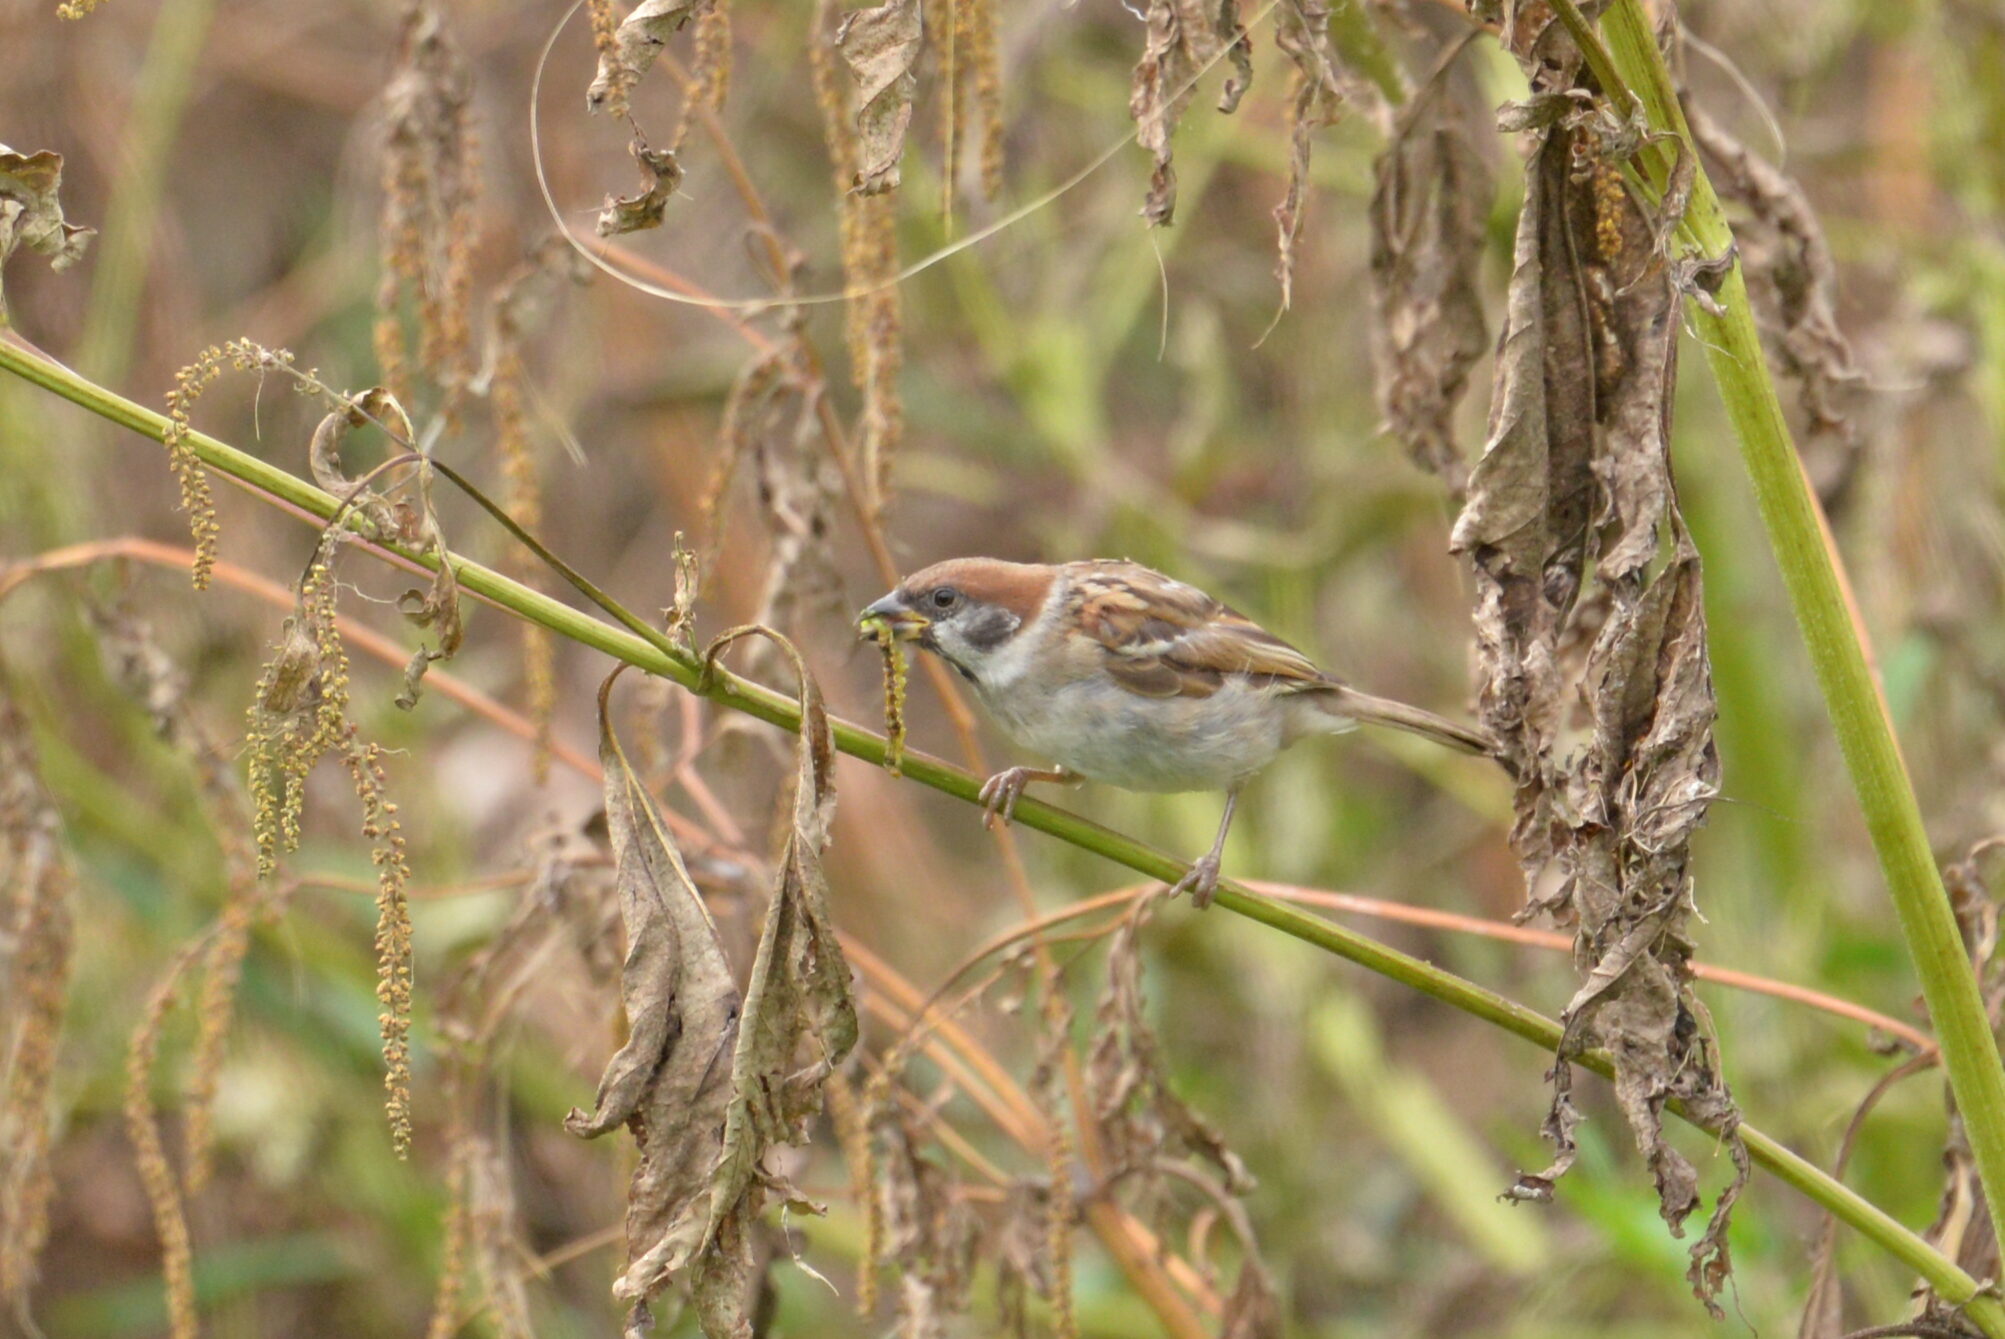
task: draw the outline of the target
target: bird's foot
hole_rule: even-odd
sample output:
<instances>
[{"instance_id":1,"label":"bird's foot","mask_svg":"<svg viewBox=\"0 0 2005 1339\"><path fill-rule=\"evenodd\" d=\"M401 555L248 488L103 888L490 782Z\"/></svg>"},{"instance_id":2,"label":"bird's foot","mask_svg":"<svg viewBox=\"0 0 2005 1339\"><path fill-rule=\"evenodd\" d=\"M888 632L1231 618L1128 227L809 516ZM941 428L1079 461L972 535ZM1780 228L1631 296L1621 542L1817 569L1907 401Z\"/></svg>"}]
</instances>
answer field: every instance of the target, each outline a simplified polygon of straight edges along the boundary
<instances>
[{"instance_id":1,"label":"bird's foot","mask_svg":"<svg viewBox=\"0 0 2005 1339\"><path fill-rule=\"evenodd\" d=\"M993 828L998 819L1006 826L1012 821L1015 805L1030 781L1041 778L1042 774L1031 768L1016 766L991 776L983 785L977 795L985 807L984 825Z\"/></svg>"},{"instance_id":2,"label":"bird's foot","mask_svg":"<svg viewBox=\"0 0 2005 1339\"><path fill-rule=\"evenodd\" d=\"M1211 905L1221 874L1221 859L1216 851L1196 859L1187 874L1171 888L1169 895L1173 897L1180 893L1189 892L1194 909L1203 910Z\"/></svg>"}]
</instances>

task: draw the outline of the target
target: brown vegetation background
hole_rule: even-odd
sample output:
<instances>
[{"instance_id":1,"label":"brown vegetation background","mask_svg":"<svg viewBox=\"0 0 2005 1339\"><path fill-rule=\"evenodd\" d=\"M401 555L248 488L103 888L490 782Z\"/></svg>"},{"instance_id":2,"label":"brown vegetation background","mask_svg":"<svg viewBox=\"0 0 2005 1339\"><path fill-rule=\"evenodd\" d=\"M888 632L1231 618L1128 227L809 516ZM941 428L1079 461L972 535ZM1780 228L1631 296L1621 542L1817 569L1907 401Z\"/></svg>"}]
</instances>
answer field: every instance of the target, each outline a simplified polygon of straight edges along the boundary
<instances>
[{"instance_id":1,"label":"brown vegetation background","mask_svg":"<svg viewBox=\"0 0 2005 1339\"><path fill-rule=\"evenodd\" d=\"M678 533L700 561L697 639L755 620L793 637L837 716L881 721L880 663L849 622L897 570L968 552L1031 560L1126 555L1214 591L1364 688L1469 717L1485 674L1470 620L1482 583L1449 547L1462 483L1480 448L1523 188L1525 135L1497 133L1495 108L1528 92L1518 63L1458 6L1416 0L1340 7L1347 102L1304 95L1270 9L1247 8L1251 81L1230 117L1213 110L1233 61L1168 67L1197 88L1175 139L1174 223L1129 113L1149 24L1114 0L932 3L897 191L848 194L882 156L867 97L859 133L831 5L718 6L678 35L629 96L651 148L679 150L660 227L620 237L607 263L698 306L617 281L555 245L531 144L532 96L550 198L587 247L604 197L634 190L628 127L588 109L593 25L553 4L113 0L76 22L41 1L0 0L0 142L64 155L63 209L100 233L62 274L23 251L4 276L13 328L102 385L156 407L205 347L244 337L343 389L389 385L426 443L614 597L648 616L676 602ZM159 1178L182 1189L199 1323L211 1334L610 1333L632 1141L566 1132L621 1040L620 931L595 766L601 656L468 604L464 642L408 713L393 704L420 632L397 613L408 579L350 553L333 571L350 634L350 711L394 805L413 924L412 1152L399 1161L383 1114L373 864L347 771L328 760L307 779L300 845L262 885L246 877L245 720L314 533L220 481L214 588L191 593L177 484L158 448L13 380L0 383L0 798L59 836L74 942L49 1088L51 1199L30 1313L52 1337L167 1333ZM1500 1203L1520 1169L1544 1168L1550 1055L1223 911L1114 902L958 976L953 1043L909 1055L897 1044L915 1006L995 935L1134 881L1091 854L1030 833L1000 847L969 806L845 757L836 766L826 909L855 966L863 1034L806 1146L773 1157L825 1217L770 1209L745 1243L770 1334L1069 1332L1349 1336L1793 1333L1812 1288L1819 1215L1758 1177L1736 1211L1724 1321L1708 1320L1621 1111L1597 1079L1576 1086L1578 1160L1548 1205ZM1954 863L2005 824L2005 18L1994 3L1684 5L1683 77L1719 131L1793 176L1823 232L1813 246L1773 209L1742 240L1786 257L1766 309L1804 457L1844 554L1936 848ZM1915 984L1710 381L1688 339L1671 440L1684 521L1703 560L1721 792L1691 844L1697 957L1916 1024ZM1509 782L1487 765L1369 733L1295 749L1250 790L1227 851L1227 873L1505 923L1524 903ZM613 715L636 771L659 794L736 970L751 962L783 836L804 831L787 735L627 674ZM1439 367L1422 409L1389 396L1373 207L1393 116L1375 80L1428 90L1459 146L1410 167L1446 187L1486 322L1462 404ZM1734 1099L1750 1120L1827 1167L1861 1098L1896 1063L1887 1032L1770 994L1699 983ZM1936 1213L1948 1136L1940 1075L1923 1070L1877 1102L1852 1152L1849 1183L1918 1230ZM1551 1014L1578 986L1567 952L1372 915L1357 925ZM322 405L256 370L224 372L191 411L201 429L303 475ZM1219 800L1082 790L1059 802L1187 858L1209 843ZM1845 1237L1821 1272L1858 1325L1902 1315L1913 1278ZM439 486L439 518L455 550L561 589L467 500ZM907 713L913 747L965 762L952 715L916 665ZM1678 1130L1708 1204L1734 1177L1724 1144ZM815 301L980 237L867 298ZM732 664L791 692L785 654L738 649ZM1284 311L1275 209L1300 209ZM1053 1144L1087 1090L1114 1103L1085 1128ZM0 988L27 1001L35 964L15 956ZM165 1151L135 1158L156 1107ZM1140 1146L1129 1181L1095 1182ZM382 458L358 433L351 474ZM1958 867L1981 898L1985 853Z\"/></svg>"}]
</instances>

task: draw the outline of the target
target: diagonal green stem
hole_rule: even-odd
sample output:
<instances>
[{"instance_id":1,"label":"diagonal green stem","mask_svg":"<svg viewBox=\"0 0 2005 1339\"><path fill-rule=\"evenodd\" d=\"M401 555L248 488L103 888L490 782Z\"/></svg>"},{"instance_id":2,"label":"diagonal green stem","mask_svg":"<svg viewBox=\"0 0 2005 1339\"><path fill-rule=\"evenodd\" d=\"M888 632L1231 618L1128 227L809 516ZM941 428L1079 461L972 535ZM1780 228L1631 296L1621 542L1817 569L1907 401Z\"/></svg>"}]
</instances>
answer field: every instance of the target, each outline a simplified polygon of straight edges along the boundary
<instances>
[{"instance_id":1,"label":"diagonal green stem","mask_svg":"<svg viewBox=\"0 0 2005 1339\"><path fill-rule=\"evenodd\" d=\"M799 729L796 699L721 670L706 677L700 661L682 649L604 622L457 555L450 555L462 589L551 631L665 678L718 703L790 730ZM1334 954L1551 1050L1561 1039L1557 1022L1486 988L1341 926L1222 879L1216 894L1217 905ZM2005 1339L2005 1305L1926 1241L1828 1174L1757 1130L1742 1124L1738 1129L1754 1160L1928 1280L1942 1298L1957 1305L1993 1339ZM1188 871L1189 865L1139 841L1046 803L1025 798L1014 812L1017 821L1153 878L1172 882ZM158 441L170 429L168 419L0 338L0 368ZM338 500L296 476L201 433L189 433L186 444L208 465L226 476L324 519L336 512ZM902 776L977 804L978 778L925 754L907 753ZM839 750L881 764L886 748L883 736L838 719L832 723ZM1595 1053L1581 1062L1604 1076L1610 1071L1605 1057ZM431 566L425 554L398 550L407 560Z\"/></svg>"},{"instance_id":2,"label":"diagonal green stem","mask_svg":"<svg viewBox=\"0 0 2005 1339\"><path fill-rule=\"evenodd\" d=\"M2005 1204L2005 1067L1924 827L1921 811L1851 614L1835 554L1793 444L1765 358L1741 268L1735 263L1712 304L1694 299L1686 307L1733 425L1760 512L1915 966L1994 1221ZM1636 0L1617 0L1602 19L1614 68L1657 131L1674 135L1696 167L1696 149L1651 25ZM1734 236L1703 168L1699 166L1680 237L1688 238L1700 260L1733 256Z\"/></svg>"}]
</instances>

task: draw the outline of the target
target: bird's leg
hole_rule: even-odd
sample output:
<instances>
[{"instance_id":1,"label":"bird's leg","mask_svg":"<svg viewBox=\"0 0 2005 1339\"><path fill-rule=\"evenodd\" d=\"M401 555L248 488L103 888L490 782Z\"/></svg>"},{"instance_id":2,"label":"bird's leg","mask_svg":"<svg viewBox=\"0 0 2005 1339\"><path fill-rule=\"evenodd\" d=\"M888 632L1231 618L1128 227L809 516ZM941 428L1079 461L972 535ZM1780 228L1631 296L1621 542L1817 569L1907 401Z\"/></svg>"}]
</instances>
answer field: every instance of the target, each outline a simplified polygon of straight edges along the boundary
<instances>
[{"instance_id":1,"label":"bird's leg","mask_svg":"<svg viewBox=\"0 0 2005 1339\"><path fill-rule=\"evenodd\" d=\"M1016 804L1026 786L1034 780L1076 785L1083 778L1061 767L1038 769L1016 766L991 776L983 785L978 796L985 806L985 824L992 827L999 816L1005 826L1011 821Z\"/></svg>"},{"instance_id":2,"label":"bird's leg","mask_svg":"<svg viewBox=\"0 0 2005 1339\"><path fill-rule=\"evenodd\" d=\"M1209 852L1194 862L1189 872L1170 889L1170 896L1189 891L1194 909L1204 910L1211 904L1221 872L1222 852L1233 817L1239 792L1236 787L1227 793L1224 811L1214 844Z\"/></svg>"}]
</instances>

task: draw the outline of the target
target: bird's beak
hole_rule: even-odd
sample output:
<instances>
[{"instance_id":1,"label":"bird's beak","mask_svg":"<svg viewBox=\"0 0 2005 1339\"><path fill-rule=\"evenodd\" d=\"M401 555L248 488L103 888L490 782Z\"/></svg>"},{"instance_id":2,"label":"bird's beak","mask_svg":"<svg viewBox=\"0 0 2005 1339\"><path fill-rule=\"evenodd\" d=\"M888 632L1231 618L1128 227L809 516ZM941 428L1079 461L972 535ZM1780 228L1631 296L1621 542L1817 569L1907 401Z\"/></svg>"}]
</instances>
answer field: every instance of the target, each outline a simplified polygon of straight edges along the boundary
<instances>
[{"instance_id":1,"label":"bird's beak","mask_svg":"<svg viewBox=\"0 0 2005 1339\"><path fill-rule=\"evenodd\" d=\"M906 641L918 640L930 626L930 620L924 615L906 605L900 593L893 591L869 606L858 616L857 624L860 634L870 636L874 626L887 626L895 639Z\"/></svg>"}]
</instances>

